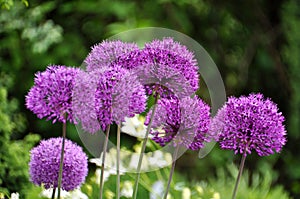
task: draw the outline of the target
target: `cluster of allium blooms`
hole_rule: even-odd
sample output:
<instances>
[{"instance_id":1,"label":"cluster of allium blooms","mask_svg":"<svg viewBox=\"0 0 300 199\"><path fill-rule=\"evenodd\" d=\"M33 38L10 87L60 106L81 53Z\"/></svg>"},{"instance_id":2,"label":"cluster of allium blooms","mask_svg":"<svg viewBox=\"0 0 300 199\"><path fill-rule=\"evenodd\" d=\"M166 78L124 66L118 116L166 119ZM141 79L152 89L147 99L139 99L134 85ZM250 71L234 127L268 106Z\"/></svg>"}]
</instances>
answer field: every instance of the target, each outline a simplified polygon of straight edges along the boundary
<instances>
[{"instance_id":1,"label":"cluster of allium blooms","mask_svg":"<svg viewBox=\"0 0 300 199\"><path fill-rule=\"evenodd\" d=\"M82 128L90 133L94 133L100 129L105 130L109 124L115 123L120 124L127 117L131 117L144 111L145 110L147 97L146 98L144 87L137 81L137 77L131 72L123 68L116 67L114 68L104 68L87 73L82 72L77 77L76 85L73 94L73 109L76 116L81 122Z\"/></svg>"},{"instance_id":2,"label":"cluster of allium blooms","mask_svg":"<svg viewBox=\"0 0 300 199\"><path fill-rule=\"evenodd\" d=\"M240 98L230 97L227 102L218 112L213 121L212 130L213 131L218 133L218 138L221 148L233 150L237 153L245 154L250 154L254 150L261 156L266 156L274 153L274 151L279 152L284 144L286 143L286 131L283 124L284 120L282 113L278 111L277 105L269 99L264 99L263 94L251 94L248 96L241 96Z\"/></svg>"},{"instance_id":3,"label":"cluster of allium blooms","mask_svg":"<svg viewBox=\"0 0 300 199\"><path fill-rule=\"evenodd\" d=\"M163 146L172 141L174 146L180 145L193 150L198 150L204 146L203 142L210 141L210 137L207 133L209 128L210 120L210 110L209 106L205 104L202 100L197 97L192 98L188 97L179 100L175 98L167 99L162 99L158 101L157 106L157 110L154 117L152 125L152 129L150 133L153 135L153 140ZM150 119L151 110L146 119L146 124L148 124Z\"/></svg>"},{"instance_id":4,"label":"cluster of allium blooms","mask_svg":"<svg viewBox=\"0 0 300 199\"><path fill-rule=\"evenodd\" d=\"M95 90L95 96L89 97L78 97L78 99L83 99L84 102L73 102L79 107L74 109L75 112L81 112L82 104L86 104L89 108L92 103L96 108L91 119L84 121L87 118L85 113L79 115L83 129L95 132L99 127L92 124L99 122L103 131L112 121L121 122L128 111L123 111L129 107L124 102L131 101L124 98L130 96L129 90L126 86L130 80L126 81L126 84L119 83L120 87L113 86L113 82L118 82L120 67L123 68L122 74L127 70L135 74L137 78L133 78L137 86L139 82L144 86L147 95L153 95L162 98L159 103L160 108L157 112L162 114L155 116L155 121L160 122L169 120L164 126L165 136L157 134L152 138L162 145L164 145L172 140L176 135L180 143L187 147L195 150L203 147L202 142L208 141L206 134L210 120L209 113L209 107L197 98L194 99L184 98L193 94L199 87L198 82L199 80L197 63L192 53L184 46L170 38L165 38L161 40L155 40L145 44L145 48L141 49L131 43L125 43L118 41L106 41L94 46L85 61L88 71L97 72L97 69L105 68L100 62L105 63L106 67L110 61L109 72L103 72L98 84L93 83L90 90ZM113 100L110 94L118 89L118 95L112 96L119 96L117 102L113 106ZM131 105L131 107L143 107L145 101L141 101L139 106L135 106ZM136 98L132 102L137 101L141 95L135 94ZM139 111L130 111L128 113L139 113L142 109L138 108ZM139 85L136 93L143 93ZM164 117L163 113L169 117L161 121L160 117ZM138 87L131 84L131 90ZM116 73L111 81L112 72ZM120 102L123 102L123 107L119 106ZM183 108L185 103L188 108ZM89 81L93 81L91 77Z\"/></svg>"},{"instance_id":5,"label":"cluster of allium blooms","mask_svg":"<svg viewBox=\"0 0 300 199\"><path fill-rule=\"evenodd\" d=\"M30 179L34 184L38 185L42 185L46 188L57 188L58 184L58 179L61 148L62 138L51 138L47 140L42 140L39 145L31 150L30 153L31 157L29 165ZM86 177L88 172L87 155L83 152L81 147L69 140L65 140L65 144L64 149L65 150L63 166L62 189L68 191L73 190L81 185L84 181Z\"/></svg>"},{"instance_id":6,"label":"cluster of allium blooms","mask_svg":"<svg viewBox=\"0 0 300 199\"><path fill-rule=\"evenodd\" d=\"M170 142L174 147L181 146L193 150L198 150L204 147L204 143L216 139L223 149L230 149L242 154L244 158L254 150L261 156L269 155L279 151L286 142L286 132L283 124L284 118L278 109L275 103L259 94L254 94L238 98L230 97L227 102L218 112L214 119L210 119L210 107L197 97L192 97L199 88L199 79L197 62L192 53L184 46L170 38L148 42L141 50L135 43L128 43L120 41L105 41L92 47L91 51L84 61L86 71L74 68L62 66L49 66L46 71L37 73L32 87L26 97L26 106L40 118L54 119L53 121L79 123L83 130L91 133L108 130L112 123L120 124L128 118L145 111L147 102L147 96L152 95L155 99L155 109L150 110L147 114L145 124L149 125L151 138L163 147ZM37 185L42 185L46 188L58 188L58 175L62 173L62 189L69 191L81 186L87 175L87 157L80 147L66 139L64 150L64 158L61 154L63 138L52 138L43 141L36 147L31 150L30 171L30 180ZM136 168L136 158L129 162ZM63 159L63 169L60 168L60 158ZM138 163L142 163L143 150ZM141 169L137 167L137 174ZM142 148L147 145L145 141ZM139 174L136 183L138 185Z\"/></svg>"},{"instance_id":7,"label":"cluster of allium blooms","mask_svg":"<svg viewBox=\"0 0 300 199\"><path fill-rule=\"evenodd\" d=\"M76 124L72 111L72 92L74 85L74 78L80 69L76 68L61 66L57 66L53 65L48 67L45 72L38 72L34 80L34 86L30 90L26 97L26 104L27 108L37 115L40 119L46 117L48 120L53 119L53 123L57 121L65 123L69 121ZM65 119L65 113L68 116Z\"/></svg>"}]
</instances>

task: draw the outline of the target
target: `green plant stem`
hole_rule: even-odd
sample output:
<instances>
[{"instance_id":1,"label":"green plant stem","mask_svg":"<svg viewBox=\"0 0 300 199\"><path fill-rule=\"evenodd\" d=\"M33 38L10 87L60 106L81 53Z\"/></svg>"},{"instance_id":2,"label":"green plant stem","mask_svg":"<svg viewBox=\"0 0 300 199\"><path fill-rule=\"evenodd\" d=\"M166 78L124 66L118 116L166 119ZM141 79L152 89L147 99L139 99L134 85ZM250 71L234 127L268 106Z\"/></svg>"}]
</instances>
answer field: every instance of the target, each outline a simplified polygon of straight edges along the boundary
<instances>
[{"instance_id":1,"label":"green plant stem","mask_svg":"<svg viewBox=\"0 0 300 199\"><path fill-rule=\"evenodd\" d=\"M175 149L173 156L172 168L171 166L171 168L169 177L167 187L163 198L166 199L167 199L168 194L170 187L170 186L174 172L177 158L177 156L179 149L180 146L178 145Z\"/></svg>"},{"instance_id":2,"label":"green plant stem","mask_svg":"<svg viewBox=\"0 0 300 199\"><path fill-rule=\"evenodd\" d=\"M60 194L62 181L63 169L64 152L65 141L66 137L66 123L67 122L63 123L62 132L62 142L61 151L60 162L59 169L58 184L57 191L58 189L58 194L57 198L60 199ZM65 120L66 118L66 114L64 114Z\"/></svg>"},{"instance_id":3,"label":"green plant stem","mask_svg":"<svg viewBox=\"0 0 300 199\"><path fill-rule=\"evenodd\" d=\"M56 188L53 188L52 196L51 199L54 199L55 197Z\"/></svg>"},{"instance_id":4,"label":"green plant stem","mask_svg":"<svg viewBox=\"0 0 300 199\"><path fill-rule=\"evenodd\" d=\"M116 189L117 195L117 199L121 198L120 197L120 140L121 128L121 124L118 125L117 134L117 189L116 187L117 191Z\"/></svg>"},{"instance_id":5,"label":"green plant stem","mask_svg":"<svg viewBox=\"0 0 300 199\"><path fill-rule=\"evenodd\" d=\"M243 154L242 157L240 164L239 170L235 186L233 192L232 199L235 199L236 197L238 187L240 180L243 170L245 162L246 156L247 156L246 151L247 147L246 145L246 149L245 149Z\"/></svg>"},{"instance_id":6,"label":"green plant stem","mask_svg":"<svg viewBox=\"0 0 300 199\"><path fill-rule=\"evenodd\" d=\"M157 94L155 100L154 105L151 116L150 121L147 128L145 138L143 142L141 152L139 158L137 170L137 174L136 177L133 191L133 195L132 198L135 199L136 199L138 190L138 186L140 177L140 174L142 163L143 158L145 149L146 149L146 145L148 138L148 137L151 127L154 117L155 112L156 110L158 97L160 97Z\"/></svg>"},{"instance_id":7,"label":"green plant stem","mask_svg":"<svg viewBox=\"0 0 300 199\"><path fill-rule=\"evenodd\" d=\"M103 197L103 189L104 185L103 187L104 173L104 168L105 164L106 152L108 141L110 129L110 125L108 125L106 131L106 135L103 147L103 152L101 169L100 182L100 189L99 198L102 199Z\"/></svg>"},{"instance_id":8,"label":"green plant stem","mask_svg":"<svg viewBox=\"0 0 300 199\"><path fill-rule=\"evenodd\" d=\"M152 192L153 192L153 190L151 186L149 186L151 183L151 181L147 181L144 180L140 181L140 183L149 193ZM134 178L135 180L135 176L129 174L128 176L133 180Z\"/></svg>"}]
</instances>

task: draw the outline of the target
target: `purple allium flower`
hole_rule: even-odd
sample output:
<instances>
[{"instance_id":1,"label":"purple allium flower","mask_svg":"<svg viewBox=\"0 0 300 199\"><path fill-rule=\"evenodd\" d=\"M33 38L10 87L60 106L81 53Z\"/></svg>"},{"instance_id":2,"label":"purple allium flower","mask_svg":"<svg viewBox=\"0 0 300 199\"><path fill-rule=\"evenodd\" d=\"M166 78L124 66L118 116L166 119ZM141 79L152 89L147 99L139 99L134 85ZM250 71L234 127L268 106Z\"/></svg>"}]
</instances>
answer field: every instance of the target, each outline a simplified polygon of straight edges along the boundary
<instances>
[{"instance_id":1,"label":"purple allium flower","mask_svg":"<svg viewBox=\"0 0 300 199\"><path fill-rule=\"evenodd\" d=\"M144 50L149 57L148 63L158 64L168 66L181 72L182 74L195 92L199 87L198 83L199 79L198 71L197 62L192 53L183 45L175 41L171 38L165 38L162 40L155 40L150 43L146 43Z\"/></svg>"},{"instance_id":2,"label":"purple allium flower","mask_svg":"<svg viewBox=\"0 0 300 199\"><path fill-rule=\"evenodd\" d=\"M82 129L88 132L93 133L97 132L101 127L97 117L95 105L95 93L97 88L97 84L98 76L96 72L90 72L80 71L76 77L75 82L75 83L72 95L72 100L74 116L77 120L81 126Z\"/></svg>"},{"instance_id":3,"label":"purple allium flower","mask_svg":"<svg viewBox=\"0 0 300 199\"><path fill-rule=\"evenodd\" d=\"M192 53L184 46L170 38L165 38L162 40L156 40L145 44L145 48L141 50L135 50L122 54L116 61L112 63L112 66L116 65L121 66L130 70L134 70L137 74L142 84L146 85L147 94L152 94L153 89L161 95L168 95L171 91L178 96L189 96L195 92L199 87L198 83L199 79L197 62ZM171 89L169 85L173 85ZM181 86L178 89L177 86Z\"/></svg>"},{"instance_id":4,"label":"purple allium flower","mask_svg":"<svg viewBox=\"0 0 300 199\"><path fill-rule=\"evenodd\" d=\"M190 145L189 148L192 150L199 150L199 149L204 147L204 142L209 142L213 139L213 135L211 135L209 131L209 127L211 122L210 111L210 106L208 105L203 101L199 99L198 98L198 103L196 108L195 111L199 111L200 118L199 125L197 129L196 136L195 136L193 141ZM190 113L185 113L188 114Z\"/></svg>"},{"instance_id":5,"label":"purple allium flower","mask_svg":"<svg viewBox=\"0 0 300 199\"><path fill-rule=\"evenodd\" d=\"M188 50L186 46L183 45L178 42L174 41L173 38L167 37L168 38L164 38L161 40L154 40L150 43L147 43L145 44L145 48L154 49L162 49L167 50L173 53L174 53L175 56L179 56L186 60L188 62L195 67L197 64L197 62L195 58L194 57L193 53Z\"/></svg>"},{"instance_id":6,"label":"purple allium flower","mask_svg":"<svg viewBox=\"0 0 300 199\"><path fill-rule=\"evenodd\" d=\"M226 103L218 112L214 119L211 131L218 133L218 138L221 148L226 149L234 150L235 154L239 153L244 154L251 154L252 150L254 150L261 156L266 156L274 153L274 151L279 152L284 144L286 143L286 131L283 124L284 120L282 113L278 111L277 105L269 99L264 99L263 94L251 94L248 96L242 96L238 98L234 97L230 97Z\"/></svg>"},{"instance_id":7,"label":"purple allium flower","mask_svg":"<svg viewBox=\"0 0 300 199\"><path fill-rule=\"evenodd\" d=\"M157 109L155 113L151 132L153 140L163 146L172 141L174 145L182 145L188 148L193 150L197 150L203 147L205 142L210 141L210 136L207 134L210 122L210 110L209 106L205 104L202 100L197 97L191 98L187 97L180 100L176 98L166 99L162 99L158 101L157 105ZM147 116L145 124L148 125L150 120L151 111Z\"/></svg>"},{"instance_id":8,"label":"purple allium flower","mask_svg":"<svg viewBox=\"0 0 300 199\"><path fill-rule=\"evenodd\" d=\"M26 97L26 104L27 108L37 115L39 119L46 117L48 120L53 119L54 124L57 120L64 123L67 121L74 123L76 123L73 117L72 106L72 101L71 97L74 84L74 78L76 74L81 70L77 68L68 67L64 66L57 66L53 65L47 67L46 71L36 73L34 81L34 86L31 88ZM68 116L65 119L65 113Z\"/></svg>"},{"instance_id":9,"label":"purple allium flower","mask_svg":"<svg viewBox=\"0 0 300 199\"><path fill-rule=\"evenodd\" d=\"M42 140L38 146L34 148L30 151L30 158L29 167L30 179L34 184L39 185L43 185L46 189L51 188L57 188L58 184L58 180L61 150L62 138L51 138L47 140ZM84 182L86 177L88 173L88 164L86 155L83 151L81 147L71 141L66 139L64 149L63 173L62 178L62 189L68 191L73 190L78 187Z\"/></svg>"},{"instance_id":10,"label":"purple allium flower","mask_svg":"<svg viewBox=\"0 0 300 199\"><path fill-rule=\"evenodd\" d=\"M77 77L76 85L73 94L74 105L73 109L76 116L81 122L82 128L90 133L94 133L100 129L105 130L109 124L115 123L120 124L127 117L132 117L136 114L142 113L145 109L147 100L144 88L139 82L133 73L123 68L116 67L114 68L103 68L100 70L95 70L88 73L80 73Z\"/></svg>"},{"instance_id":11,"label":"purple allium flower","mask_svg":"<svg viewBox=\"0 0 300 199\"><path fill-rule=\"evenodd\" d=\"M183 98L192 95L194 92L193 88L190 85L180 71L177 70L166 65L158 64L151 64L139 67L134 69L134 73L139 77L139 81L145 86L146 94L149 95L155 94L159 94L160 97L164 98L168 98L172 97Z\"/></svg>"},{"instance_id":12,"label":"purple allium flower","mask_svg":"<svg viewBox=\"0 0 300 199\"><path fill-rule=\"evenodd\" d=\"M109 40L101 42L101 43L94 46L93 46L91 51L87 57L84 62L85 63L87 67L87 71L92 71L99 68L106 67L110 66L110 64L118 59L121 55L126 54L132 51L139 50L138 46L134 43L128 43L120 41L107 41Z\"/></svg>"}]
</instances>

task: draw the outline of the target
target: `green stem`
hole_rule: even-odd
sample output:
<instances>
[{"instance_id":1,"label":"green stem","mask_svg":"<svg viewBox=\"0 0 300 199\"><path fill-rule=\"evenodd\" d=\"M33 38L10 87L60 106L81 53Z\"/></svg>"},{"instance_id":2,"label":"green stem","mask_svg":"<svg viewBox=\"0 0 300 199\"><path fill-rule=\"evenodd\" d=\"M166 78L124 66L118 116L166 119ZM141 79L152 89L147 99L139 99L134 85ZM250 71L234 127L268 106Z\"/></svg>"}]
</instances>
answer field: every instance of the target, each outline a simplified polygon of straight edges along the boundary
<instances>
[{"instance_id":1,"label":"green stem","mask_svg":"<svg viewBox=\"0 0 300 199\"><path fill-rule=\"evenodd\" d=\"M57 198L60 199L61 186L62 182L63 166L64 154L64 150L66 135L66 123L67 122L63 123L62 132L62 144L61 151L60 162L59 169L58 184L57 191L58 189L58 194ZM65 119L66 118L66 114L64 114Z\"/></svg>"},{"instance_id":2,"label":"green stem","mask_svg":"<svg viewBox=\"0 0 300 199\"><path fill-rule=\"evenodd\" d=\"M117 191L116 189L117 195L117 199L121 198L120 197L120 136L121 126L119 123L117 131Z\"/></svg>"},{"instance_id":3,"label":"green stem","mask_svg":"<svg viewBox=\"0 0 300 199\"><path fill-rule=\"evenodd\" d=\"M153 191L151 186L148 185L151 184L151 180L148 184L147 181L143 180L139 183L150 193L150 192L154 192ZM136 178L135 177L129 174L128 176L132 179Z\"/></svg>"},{"instance_id":4,"label":"green stem","mask_svg":"<svg viewBox=\"0 0 300 199\"><path fill-rule=\"evenodd\" d=\"M170 186L172 179L175 168L177 157L177 156L179 149L180 145L178 145L175 149L173 156L173 160L171 169L168 181L167 187L165 192L164 199L167 199L168 191L169 193Z\"/></svg>"},{"instance_id":5,"label":"green stem","mask_svg":"<svg viewBox=\"0 0 300 199\"><path fill-rule=\"evenodd\" d=\"M101 169L100 184L100 189L99 198L102 199L103 195L103 188L104 172L105 160L106 156L106 152L108 141L110 129L110 125L108 125L106 131L106 135L103 147L103 152Z\"/></svg>"},{"instance_id":6,"label":"green stem","mask_svg":"<svg viewBox=\"0 0 300 199\"><path fill-rule=\"evenodd\" d=\"M54 199L55 197L56 188L53 188L52 196L51 199Z\"/></svg>"},{"instance_id":7,"label":"green stem","mask_svg":"<svg viewBox=\"0 0 300 199\"><path fill-rule=\"evenodd\" d=\"M156 177L157 177L159 181L163 181L164 178L163 177L160 169L159 169L155 171Z\"/></svg>"},{"instance_id":8,"label":"green stem","mask_svg":"<svg viewBox=\"0 0 300 199\"><path fill-rule=\"evenodd\" d=\"M158 97L160 97L157 94L155 100L154 105L151 116L150 121L147 128L145 138L143 142L141 152L139 158L137 170L137 173L134 186L133 197L131 198L136 199L138 190L138 186L140 177L140 174L142 163L143 158L145 149L146 149L146 145L148 138L148 137L151 127L154 117L155 112L156 110Z\"/></svg>"},{"instance_id":9,"label":"green stem","mask_svg":"<svg viewBox=\"0 0 300 199\"><path fill-rule=\"evenodd\" d=\"M247 156L246 151L248 150L246 150L248 145L247 145L242 156L242 158L240 164L239 170L236 182L233 192L232 199L235 199L236 197L238 187L240 180L243 170L245 162L246 156Z\"/></svg>"}]
</instances>

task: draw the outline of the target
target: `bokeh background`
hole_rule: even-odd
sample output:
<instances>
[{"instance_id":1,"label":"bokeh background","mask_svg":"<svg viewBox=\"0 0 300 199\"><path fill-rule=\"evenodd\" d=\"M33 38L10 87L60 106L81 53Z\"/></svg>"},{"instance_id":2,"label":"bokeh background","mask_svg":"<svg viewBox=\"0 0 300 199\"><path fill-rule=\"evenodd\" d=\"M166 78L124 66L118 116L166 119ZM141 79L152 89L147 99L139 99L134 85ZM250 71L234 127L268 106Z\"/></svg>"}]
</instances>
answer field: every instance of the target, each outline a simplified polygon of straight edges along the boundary
<instances>
[{"instance_id":1,"label":"bokeh background","mask_svg":"<svg viewBox=\"0 0 300 199\"><path fill-rule=\"evenodd\" d=\"M287 129L288 141L281 153L267 157L262 157L252 154L246 161L246 167L249 171L249 187L255 184L254 176L258 173L263 176L266 172L270 174L270 189L278 186L292 197L300 199L300 120L300 30L300 2L296 0L269 0L223 1L213 0L209 1L201 0L130 0L119 1L105 0L98 1L88 0L69 1L57 0L52 1L30 0L26 1L0 0L0 151L0 191L13 192L17 191L24 195L32 185L28 180L28 170L29 150L41 139L60 135L61 126L44 120L40 120L25 108L25 96L33 84L34 74L38 71L43 71L50 64L73 66L80 66L90 50L90 47L117 33L135 28L146 27L162 27L172 29L183 33L194 39L206 49L218 67L225 84L227 96L233 95L238 96L252 92L261 92L278 104L280 110L286 118L285 124ZM176 172L187 182L201 181L218 183L209 179L218 179L221 168L225 170L225 176L230 174L229 165L233 163L238 164L241 156L236 156L230 151L221 151L217 144L209 155L202 159L198 159L197 152L188 152L180 158L176 167ZM81 144L74 126L68 124L68 137ZM209 96L204 82L200 82L204 88L197 93L209 103ZM129 137L130 142L135 140Z\"/></svg>"}]
</instances>

